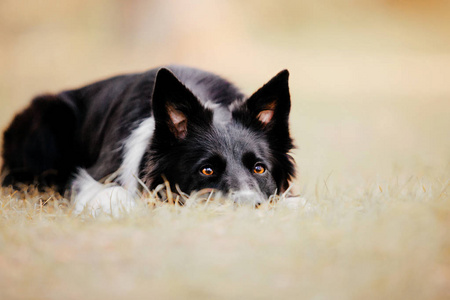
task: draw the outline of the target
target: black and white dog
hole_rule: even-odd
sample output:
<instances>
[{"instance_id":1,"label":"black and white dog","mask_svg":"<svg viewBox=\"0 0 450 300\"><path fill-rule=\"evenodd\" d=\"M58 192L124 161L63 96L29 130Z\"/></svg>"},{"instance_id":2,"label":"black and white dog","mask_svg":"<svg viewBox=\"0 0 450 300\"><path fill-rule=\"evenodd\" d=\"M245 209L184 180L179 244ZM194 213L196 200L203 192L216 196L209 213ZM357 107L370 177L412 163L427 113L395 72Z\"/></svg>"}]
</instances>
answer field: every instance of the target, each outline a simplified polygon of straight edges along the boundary
<instances>
[{"instance_id":1,"label":"black and white dog","mask_svg":"<svg viewBox=\"0 0 450 300\"><path fill-rule=\"evenodd\" d=\"M272 194L285 192L294 174L294 164L289 152L293 147L289 131L290 94L288 84L288 70L282 71L251 96L247 98L232 84L216 75L196 69L178 66L171 66L166 68L154 69L143 73L118 76L77 89L65 91L55 95L45 95L35 98L27 109L18 114L4 134L3 159L3 186L33 183L57 187L61 192L68 188L75 192L75 212L81 212L84 208L110 211L113 204L133 205L135 196L142 182L152 190L167 178L174 190L176 184L185 194L207 188L220 190L237 202L262 203ZM112 174L116 174L114 185L104 185L99 181ZM132 199L125 204L124 199Z\"/></svg>"}]
</instances>

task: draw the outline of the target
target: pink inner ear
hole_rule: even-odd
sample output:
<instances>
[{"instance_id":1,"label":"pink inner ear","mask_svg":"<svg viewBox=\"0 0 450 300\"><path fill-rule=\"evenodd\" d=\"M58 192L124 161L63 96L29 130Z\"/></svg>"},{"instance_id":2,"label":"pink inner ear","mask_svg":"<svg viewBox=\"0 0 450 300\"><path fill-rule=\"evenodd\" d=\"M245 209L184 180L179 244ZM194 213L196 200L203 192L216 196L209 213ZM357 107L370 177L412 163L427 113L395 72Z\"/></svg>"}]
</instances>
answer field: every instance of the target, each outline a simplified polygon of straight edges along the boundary
<instances>
[{"instance_id":1,"label":"pink inner ear","mask_svg":"<svg viewBox=\"0 0 450 300\"><path fill-rule=\"evenodd\" d=\"M272 120L274 112L274 110L264 110L260 112L257 117L259 121L263 123L263 124L267 124Z\"/></svg>"},{"instance_id":2,"label":"pink inner ear","mask_svg":"<svg viewBox=\"0 0 450 300\"><path fill-rule=\"evenodd\" d=\"M170 129L175 136L180 139L184 139L186 137L187 131L187 120L185 115L181 112L172 107L168 107L168 113L172 124L169 125Z\"/></svg>"}]
</instances>

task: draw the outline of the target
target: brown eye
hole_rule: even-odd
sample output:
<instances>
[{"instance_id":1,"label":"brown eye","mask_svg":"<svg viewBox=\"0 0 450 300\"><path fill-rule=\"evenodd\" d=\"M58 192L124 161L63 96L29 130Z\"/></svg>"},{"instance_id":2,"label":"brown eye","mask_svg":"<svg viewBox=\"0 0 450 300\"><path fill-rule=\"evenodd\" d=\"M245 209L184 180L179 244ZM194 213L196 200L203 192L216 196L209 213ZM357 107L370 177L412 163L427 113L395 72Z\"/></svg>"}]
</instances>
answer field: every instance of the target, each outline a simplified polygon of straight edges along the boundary
<instances>
[{"instance_id":1,"label":"brown eye","mask_svg":"<svg viewBox=\"0 0 450 300\"><path fill-rule=\"evenodd\" d=\"M207 176L210 176L214 174L214 172L212 168L210 167L205 167L201 170L202 174L203 174Z\"/></svg>"},{"instance_id":2,"label":"brown eye","mask_svg":"<svg viewBox=\"0 0 450 300\"><path fill-rule=\"evenodd\" d=\"M263 174L265 171L265 169L263 165L261 164L257 164L254 166L253 173L258 174Z\"/></svg>"}]
</instances>

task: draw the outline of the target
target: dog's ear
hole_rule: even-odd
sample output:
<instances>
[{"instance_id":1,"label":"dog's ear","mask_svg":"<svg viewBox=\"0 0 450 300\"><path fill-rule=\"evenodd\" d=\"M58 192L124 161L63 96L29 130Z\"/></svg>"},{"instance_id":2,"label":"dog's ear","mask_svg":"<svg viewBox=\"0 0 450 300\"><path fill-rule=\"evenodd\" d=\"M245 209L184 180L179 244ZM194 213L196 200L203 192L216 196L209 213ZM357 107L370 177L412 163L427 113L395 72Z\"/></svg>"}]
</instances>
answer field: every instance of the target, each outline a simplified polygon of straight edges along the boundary
<instances>
[{"instance_id":1,"label":"dog's ear","mask_svg":"<svg viewBox=\"0 0 450 300\"><path fill-rule=\"evenodd\" d=\"M258 90L243 103L236 107L232 107L233 118L237 121L247 126L262 130L267 135L267 139L273 155L273 160L277 162L273 164L272 174L277 183L278 191L283 192L288 188L290 179L295 175L294 164L292 157L288 153L293 147L293 143L289 131L289 116L291 103L288 82L289 72L284 69Z\"/></svg>"},{"instance_id":2,"label":"dog's ear","mask_svg":"<svg viewBox=\"0 0 450 300\"><path fill-rule=\"evenodd\" d=\"M172 72L167 69L163 68L158 71L156 76L152 99L152 105L155 122L155 131L164 131L179 140L185 139L192 125L206 125L212 117L211 113L206 110L199 101L175 76Z\"/></svg>"},{"instance_id":3,"label":"dog's ear","mask_svg":"<svg viewBox=\"0 0 450 300\"><path fill-rule=\"evenodd\" d=\"M267 129L272 128L277 124L280 125L282 124L287 125L290 109L290 97L288 81L289 73L286 69L280 72L252 95L245 103L245 113L250 115L252 121L255 121Z\"/></svg>"}]
</instances>

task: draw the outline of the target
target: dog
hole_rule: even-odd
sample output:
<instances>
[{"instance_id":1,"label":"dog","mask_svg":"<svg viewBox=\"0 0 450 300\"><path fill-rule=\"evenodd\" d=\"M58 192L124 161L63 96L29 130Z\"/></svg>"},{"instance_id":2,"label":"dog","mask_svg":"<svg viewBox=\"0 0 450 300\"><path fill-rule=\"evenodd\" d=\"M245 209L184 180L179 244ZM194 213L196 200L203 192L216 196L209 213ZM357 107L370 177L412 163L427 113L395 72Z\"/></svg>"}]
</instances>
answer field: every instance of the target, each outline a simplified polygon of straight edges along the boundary
<instances>
[{"instance_id":1,"label":"dog","mask_svg":"<svg viewBox=\"0 0 450 300\"><path fill-rule=\"evenodd\" d=\"M289 72L284 69L248 98L238 88L228 81L214 74L197 69L177 65L152 69L146 72L117 76L76 89L67 90L57 94L47 94L36 97L27 108L18 114L4 133L2 158L3 186L14 186L36 183L40 186L51 186L62 192L69 190L74 193L75 212L79 213L85 209L111 212L112 206L134 207L136 196L142 185L151 190L168 180L173 191L177 188L187 194L207 188L220 191L236 202L258 204L267 201L270 195L284 193L295 175L295 164L290 152L294 145L289 130L289 116L291 104L288 80ZM116 175L112 184L102 184L101 180L112 174Z\"/></svg>"}]
</instances>

